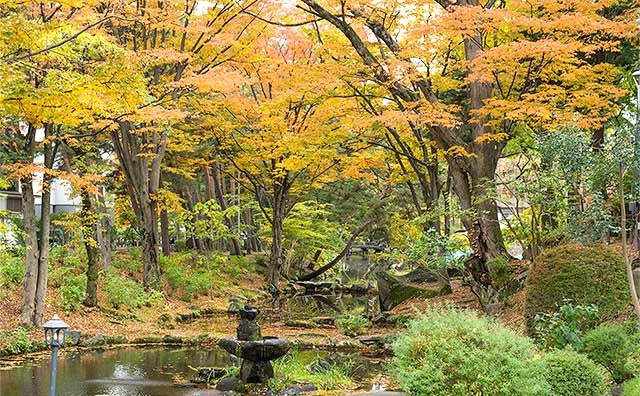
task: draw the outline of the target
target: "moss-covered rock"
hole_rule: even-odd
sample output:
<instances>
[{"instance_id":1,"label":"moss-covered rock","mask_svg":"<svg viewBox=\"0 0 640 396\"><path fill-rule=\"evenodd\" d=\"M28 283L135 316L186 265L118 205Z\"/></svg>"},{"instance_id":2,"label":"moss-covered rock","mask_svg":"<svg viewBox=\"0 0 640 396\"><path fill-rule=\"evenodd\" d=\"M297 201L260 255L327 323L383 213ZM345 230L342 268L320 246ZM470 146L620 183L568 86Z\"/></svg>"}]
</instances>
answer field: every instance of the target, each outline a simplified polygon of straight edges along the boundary
<instances>
[{"instance_id":1,"label":"moss-covered rock","mask_svg":"<svg viewBox=\"0 0 640 396\"><path fill-rule=\"evenodd\" d=\"M546 251L537 257L526 281L525 316L529 331L533 330L533 321L536 313L551 312L566 299L571 300L574 304L581 305L595 304L598 308L600 313L600 321L611 319L620 314L629 303L629 292L624 261L621 255L609 247L598 245L567 244Z\"/></svg>"},{"instance_id":2,"label":"moss-covered rock","mask_svg":"<svg viewBox=\"0 0 640 396\"><path fill-rule=\"evenodd\" d=\"M435 297L441 295L448 294L451 290L448 286L444 287L432 287L413 284L405 282L400 278L385 272L377 273L377 283L380 303L382 311L387 311L409 299L418 297L429 298Z\"/></svg>"}]
</instances>

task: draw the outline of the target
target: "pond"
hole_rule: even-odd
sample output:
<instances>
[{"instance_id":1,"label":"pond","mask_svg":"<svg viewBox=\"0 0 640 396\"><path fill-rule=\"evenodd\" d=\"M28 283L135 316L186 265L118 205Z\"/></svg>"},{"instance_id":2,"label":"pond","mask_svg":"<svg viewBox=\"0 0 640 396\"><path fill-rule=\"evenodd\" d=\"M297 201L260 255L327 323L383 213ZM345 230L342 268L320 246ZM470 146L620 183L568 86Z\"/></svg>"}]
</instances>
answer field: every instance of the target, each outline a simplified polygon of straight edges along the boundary
<instances>
[{"instance_id":1,"label":"pond","mask_svg":"<svg viewBox=\"0 0 640 396\"><path fill-rule=\"evenodd\" d=\"M67 351L58 358L57 396L196 396L206 394L201 390L175 387L173 382L186 382L194 376L194 371L188 367L221 367L236 363L224 350L217 349L155 347L126 347L114 349L71 352ZM0 396L49 396L50 359L43 359L24 362L10 368L0 369ZM381 366L374 361L370 361L358 355L329 356L326 352L310 351L302 351L299 355L302 360L310 361L318 357L326 358L331 360L349 359L360 368L354 372L362 381L376 374Z\"/></svg>"},{"instance_id":2,"label":"pond","mask_svg":"<svg viewBox=\"0 0 640 396\"><path fill-rule=\"evenodd\" d=\"M165 348L133 348L68 352L58 358L58 370L57 394L61 396L91 396L102 395L125 396L183 396L195 394L193 389L177 388L173 386L173 380L186 381L194 375L189 366L223 366L231 363L230 355L220 350L208 350ZM13 368L0 370L0 396L49 396L50 359L28 362Z\"/></svg>"}]
</instances>

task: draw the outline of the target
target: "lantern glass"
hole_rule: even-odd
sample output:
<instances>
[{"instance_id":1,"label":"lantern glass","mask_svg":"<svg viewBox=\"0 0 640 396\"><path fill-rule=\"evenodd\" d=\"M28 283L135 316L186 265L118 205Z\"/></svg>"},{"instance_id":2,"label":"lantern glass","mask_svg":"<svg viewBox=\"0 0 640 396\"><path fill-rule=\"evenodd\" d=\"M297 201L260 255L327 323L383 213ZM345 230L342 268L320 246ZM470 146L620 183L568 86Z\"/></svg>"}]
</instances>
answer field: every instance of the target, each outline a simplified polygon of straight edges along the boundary
<instances>
[{"instance_id":1,"label":"lantern glass","mask_svg":"<svg viewBox=\"0 0 640 396\"><path fill-rule=\"evenodd\" d=\"M45 334L45 341L49 346L54 347L58 347L63 345L66 337L66 332L69 326L65 323L55 314L54 317L43 326Z\"/></svg>"}]
</instances>

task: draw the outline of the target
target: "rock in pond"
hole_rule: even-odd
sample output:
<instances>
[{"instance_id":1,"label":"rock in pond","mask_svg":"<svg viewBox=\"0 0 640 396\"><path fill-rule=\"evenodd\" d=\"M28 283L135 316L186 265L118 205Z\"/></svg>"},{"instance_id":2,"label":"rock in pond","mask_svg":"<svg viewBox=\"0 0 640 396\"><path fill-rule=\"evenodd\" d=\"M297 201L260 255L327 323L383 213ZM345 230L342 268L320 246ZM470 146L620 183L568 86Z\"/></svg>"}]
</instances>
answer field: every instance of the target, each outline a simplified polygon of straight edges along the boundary
<instances>
[{"instance_id":1,"label":"rock in pond","mask_svg":"<svg viewBox=\"0 0 640 396\"><path fill-rule=\"evenodd\" d=\"M231 377L227 377L229 378L224 378L219 381L216 386L216 389L220 391L231 391L235 390L239 387L240 383L239 379Z\"/></svg>"}]
</instances>

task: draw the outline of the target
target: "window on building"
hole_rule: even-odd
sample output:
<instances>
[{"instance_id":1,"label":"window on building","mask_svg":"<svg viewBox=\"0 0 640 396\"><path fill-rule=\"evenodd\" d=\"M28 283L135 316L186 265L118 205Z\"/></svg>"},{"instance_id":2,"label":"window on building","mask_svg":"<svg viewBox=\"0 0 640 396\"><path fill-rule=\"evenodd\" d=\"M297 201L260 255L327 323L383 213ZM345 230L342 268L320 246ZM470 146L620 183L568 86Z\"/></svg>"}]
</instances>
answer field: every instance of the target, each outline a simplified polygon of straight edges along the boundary
<instances>
[{"instance_id":1,"label":"window on building","mask_svg":"<svg viewBox=\"0 0 640 396\"><path fill-rule=\"evenodd\" d=\"M22 199L19 197L7 197L6 203L7 205L7 210L11 212L21 212L22 210Z\"/></svg>"}]
</instances>

